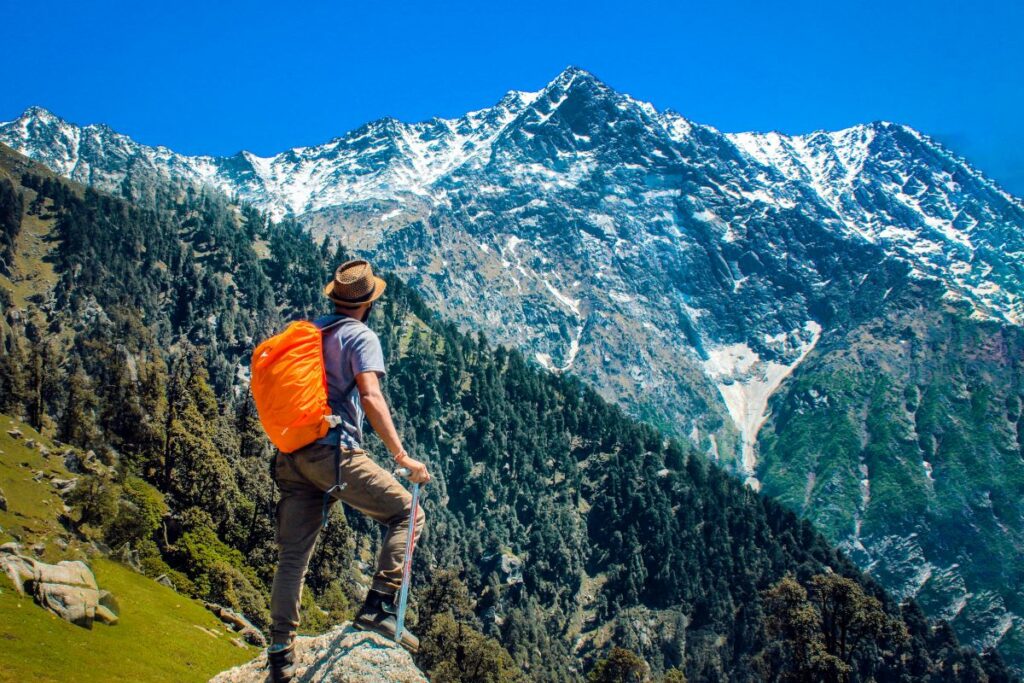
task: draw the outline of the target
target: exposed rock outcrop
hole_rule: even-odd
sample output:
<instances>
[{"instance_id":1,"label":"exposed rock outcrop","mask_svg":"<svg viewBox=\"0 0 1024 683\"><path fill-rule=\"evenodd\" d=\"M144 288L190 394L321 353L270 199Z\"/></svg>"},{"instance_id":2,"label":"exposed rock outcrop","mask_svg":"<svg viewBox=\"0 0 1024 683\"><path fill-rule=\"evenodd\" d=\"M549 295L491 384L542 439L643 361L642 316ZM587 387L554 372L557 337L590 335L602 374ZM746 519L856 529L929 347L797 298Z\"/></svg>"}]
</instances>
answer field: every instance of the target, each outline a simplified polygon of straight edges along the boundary
<instances>
[{"instance_id":1,"label":"exposed rock outcrop","mask_svg":"<svg viewBox=\"0 0 1024 683\"><path fill-rule=\"evenodd\" d=\"M375 683L382 681L401 683L427 683L427 679L416 666L408 652L398 645L378 634L357 630L345 623L320 636L297 638L295 646L295 656L297 667L295 683ZM265 653L250 662L222 673L212 679L210 683L262 683L268 679Z\"/></svg>"}]
</instances>

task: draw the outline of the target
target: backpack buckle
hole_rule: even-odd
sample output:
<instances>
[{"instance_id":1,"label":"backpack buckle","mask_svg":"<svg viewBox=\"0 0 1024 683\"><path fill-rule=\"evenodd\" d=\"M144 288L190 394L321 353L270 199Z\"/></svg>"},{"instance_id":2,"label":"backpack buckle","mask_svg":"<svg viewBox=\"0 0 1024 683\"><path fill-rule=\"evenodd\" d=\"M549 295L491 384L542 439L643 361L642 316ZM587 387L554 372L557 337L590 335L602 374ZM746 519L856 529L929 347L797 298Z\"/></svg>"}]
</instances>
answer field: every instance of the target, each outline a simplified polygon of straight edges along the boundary
<instances>
[{"instance_id":1,"label":"backpack buckle","mask_svg":"<svg viewBox=\"0 0 1024 683\"><path fill-rule=\"evenodd\" d=\"M330 414L332 415L325 415L323 419L328 423L329 427L333 428L342 425L342 418L341 416Z\"/></svg>"}]
</instances>

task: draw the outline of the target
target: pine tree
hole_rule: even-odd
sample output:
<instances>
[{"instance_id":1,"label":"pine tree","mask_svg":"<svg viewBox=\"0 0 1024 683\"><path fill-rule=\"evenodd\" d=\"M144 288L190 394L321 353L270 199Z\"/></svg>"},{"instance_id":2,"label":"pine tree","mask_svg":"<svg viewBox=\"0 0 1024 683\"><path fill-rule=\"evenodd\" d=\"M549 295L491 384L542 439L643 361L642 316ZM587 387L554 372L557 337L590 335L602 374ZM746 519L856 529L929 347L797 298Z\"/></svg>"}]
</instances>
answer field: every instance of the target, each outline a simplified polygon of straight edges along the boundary
<instances>
[{"instance_id":1,"label":"pine tree","mask_svg":"<svg viewBox=\"0 0 1024 683\"><path fill-rule=\"evenodd\" d=\"M67 404L60 427L61 439L86 449L96 445L99 434L96 416L99 400L94 390L92 382L76 356L68 373L67 392ZM41 369L46 366L47 351L39 355L37 368ZM43 398L36 399L40 410L42 409ZM40 379L38 386L42 387L47 383ZM43 349L50 349L50 345L45 345Z\"/></svg>"},{"instance_id":2,"label":"pine tree","mask_svg":"<svg viewBox=\"0 0 1024 683\"><path fill-rule=\"evenodd\" d=\"M643 683L649 680L649 666L635 653L619 647L613 647L607 658L600 660L588 676L588 683Z\"/></svg>"}]
</instances>

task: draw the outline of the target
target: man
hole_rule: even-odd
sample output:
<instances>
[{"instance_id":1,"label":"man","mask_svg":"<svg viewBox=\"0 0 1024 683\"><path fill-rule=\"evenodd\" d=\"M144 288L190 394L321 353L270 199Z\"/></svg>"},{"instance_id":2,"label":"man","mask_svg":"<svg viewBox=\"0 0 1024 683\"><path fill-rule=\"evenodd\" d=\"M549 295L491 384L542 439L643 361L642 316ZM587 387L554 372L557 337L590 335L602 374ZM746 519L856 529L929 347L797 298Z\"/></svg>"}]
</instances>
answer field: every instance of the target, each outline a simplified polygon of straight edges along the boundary
<instances>
[{"instance_id":1,"label":"man","mask_svg":"<svg viewBox=\"0 0 1024 683\"><path fill-rule=\"evenodd\" d=\"M378 382L385 373L383 354L378 337L365 323L374 303L384 292L386 283L374 275L368 261L354 259L339 266L324 293L335 304L335 313L314 321L323 330L324 358L330 408L342 421L321 439L290 454L276 453L273 471L280 498L277 509L276 537L279 548L279 560L271 595L272 644L268 653L273 681L289 681L294 674L292 644L299 621L299 608L303 579L318 536L330 506L339 499L387 527L368 596L354 620L355 626L394 638L396 629L395 596L400 587L412 497L390 472L376 464L361 447L364 414L392 455L396 467L408 468L412 482L426 483L431 479L426 467L405 452ZM414 653L418 648L418 638L403 628L402 644ZM425 519L421 508L417 516L414 533L418 539Z\"/></svg>"}]
</instances>

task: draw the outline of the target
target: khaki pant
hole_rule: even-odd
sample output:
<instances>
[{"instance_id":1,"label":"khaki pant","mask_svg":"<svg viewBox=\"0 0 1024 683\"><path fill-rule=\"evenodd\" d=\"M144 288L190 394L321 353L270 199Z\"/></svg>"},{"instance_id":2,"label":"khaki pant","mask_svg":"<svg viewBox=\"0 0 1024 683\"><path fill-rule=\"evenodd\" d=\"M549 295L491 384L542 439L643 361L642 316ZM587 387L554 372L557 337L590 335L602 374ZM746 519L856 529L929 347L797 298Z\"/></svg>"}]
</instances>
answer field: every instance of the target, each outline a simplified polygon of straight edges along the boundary
<instances>
[{"instance_id":1,"label":"khaki pant","mask_svg":"<svg viewBox=\"0 0 1024 683\"><path fill-rule=\"evenodd\" d=\"M273 468L274 476L280 495L277 511L276 538L279 550L278 564L273 583L271 599L271 630L275 642L285 642L293 636L299 622L299 610L303 581L322 523L324 493L336 483L336 454L340 455L341 481L345 486L344 490L332 492L331 506L339 499L385 526L386 530L372 583L373 589L392 594L400 588L412 495L392 474L375 463L364 450L340 449L336 446L312 444L290 454L277 453ZM416 539L422 533L425 517L421 506L416 519Z\"/></svg>"}]
</instances>

